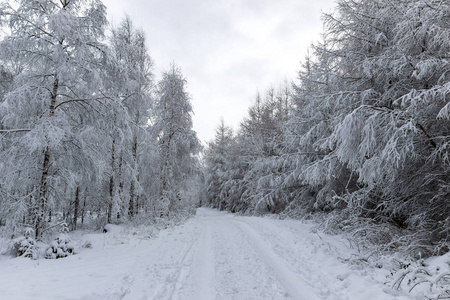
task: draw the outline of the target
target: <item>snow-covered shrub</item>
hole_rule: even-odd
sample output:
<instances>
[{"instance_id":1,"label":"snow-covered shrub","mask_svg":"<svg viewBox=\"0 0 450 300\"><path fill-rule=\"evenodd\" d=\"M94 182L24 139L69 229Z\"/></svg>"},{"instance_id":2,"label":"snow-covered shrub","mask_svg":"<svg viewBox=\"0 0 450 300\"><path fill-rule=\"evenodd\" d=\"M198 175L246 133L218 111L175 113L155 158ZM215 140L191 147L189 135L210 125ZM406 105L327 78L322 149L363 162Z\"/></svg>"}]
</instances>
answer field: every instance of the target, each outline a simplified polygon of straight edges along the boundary
<instances>
[{"instance_id":1,"label":"snow-covered shrub","mask_svg":"<svg viewBox=\"0 0 450 300\"><path fill-rule=\"evenodd\" d=\"M68 230L67 225L63 223L63 226L61 230L62 231L60 235L53 241L50 244L45 253L45 258L50 259L54 259L63 258L68 256L74 253L74 246L71 242L71 240L68 234L67 235Z\"/></svg>"},{"instance_id":2,"label":"snow-covered shrub","mask_svg":"<svg viewBox=\"0 0 450 300\"><path fill-rule=\"evenodd\" d=\"M45 258L50 259L54 259L66 257L69 255L73 254L74 247L73 246L70 242L70 237L66 234L62 233L52 242L50 243L50 247L46 250L45 257Z\"/></svg>"},{"instance_id":3,"label":"snow-covered shrub","mask_svg":"<svg viewBox=\"0 0 450 300\"><path fill-rule=\"evenodd\" d=\"M26 228L25 231L25 235L17 238L13 240L13 248L11 252L13 255L25 257L35 259L37 259L37 251L36 242L32 236L34 231L30 228Z\"/></svg>"},{"instance_id":4,"label":"snow-covered shrub","mask_svg":"<svg viewBox=\"0 0 450 300\"><path fill-rule=\"evenodd\" d=\"M419 297L424 297L420 299L450 299L450 265L449 254L427 261L423 260L415 261L407 263L403 262L399 262L396 270L392 271L390 276L387 278L391 280L390 284L393 289L405 291Z\"/></svg>"}]
</instances>

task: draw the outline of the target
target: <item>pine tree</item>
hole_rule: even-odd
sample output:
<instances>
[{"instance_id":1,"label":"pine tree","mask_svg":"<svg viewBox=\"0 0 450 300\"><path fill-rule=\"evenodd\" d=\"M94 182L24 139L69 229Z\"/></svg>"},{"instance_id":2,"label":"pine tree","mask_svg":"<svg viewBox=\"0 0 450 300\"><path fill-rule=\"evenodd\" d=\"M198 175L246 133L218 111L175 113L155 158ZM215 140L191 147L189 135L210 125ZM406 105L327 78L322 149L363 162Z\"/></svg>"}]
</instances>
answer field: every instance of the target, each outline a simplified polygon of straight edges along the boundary
<instances>
[{"instance_id":1,"label":"pine tree","mask_svg":"<svg viewBox=\"0 0 450 300\"><path fill-rule=\"evenodd\" d=\"M233 132L231 128L225 125L223 118L217 128L214 140L209 143L207 148L205 151L205 183L206 187L205 192L205 197L206 203L201 204L206 205L216 208L222 209L226 207L226 202L235 195L228 194L225 190L225 184L230 179L227 172L231 166L231 148L234 142Z\"/></svg>"}]
</instances>

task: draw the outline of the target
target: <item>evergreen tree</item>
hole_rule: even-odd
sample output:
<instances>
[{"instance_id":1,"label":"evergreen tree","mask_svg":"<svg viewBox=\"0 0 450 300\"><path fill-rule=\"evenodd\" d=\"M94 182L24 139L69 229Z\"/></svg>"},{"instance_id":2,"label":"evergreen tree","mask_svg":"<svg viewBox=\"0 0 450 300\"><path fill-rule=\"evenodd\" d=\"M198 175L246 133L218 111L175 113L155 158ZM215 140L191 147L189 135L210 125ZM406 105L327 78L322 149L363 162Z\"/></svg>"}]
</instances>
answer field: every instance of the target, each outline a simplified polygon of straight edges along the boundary
<instances>
[{"instance_id":1,"label":"evergreen tree","mask_svg":"<svg viewBox=\"0 0 450 300\"><path fill-rule=\"evenodd\" d=\"M224 191L226 181L230 179L227 173L231 163L230 150L234 141L233 138L233 132L231 128L225 125L223 118L216 130L215 139L209 143L207 148L205 151L205 182L206 188L205 193L206 203L202 203L220 209L224 209L229 198L235 196Z\"/></svg>"}]
</instances>

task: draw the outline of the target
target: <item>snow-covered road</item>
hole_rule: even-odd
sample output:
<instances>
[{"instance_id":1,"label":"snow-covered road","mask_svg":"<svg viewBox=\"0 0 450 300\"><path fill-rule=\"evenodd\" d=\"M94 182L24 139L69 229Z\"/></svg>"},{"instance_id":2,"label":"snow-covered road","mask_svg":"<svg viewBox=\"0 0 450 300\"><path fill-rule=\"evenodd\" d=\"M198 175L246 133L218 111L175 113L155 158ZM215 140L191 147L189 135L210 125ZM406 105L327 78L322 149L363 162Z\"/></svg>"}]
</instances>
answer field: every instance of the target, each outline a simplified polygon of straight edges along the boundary
<instances>
[{"instance_id":1,"label":"snow-covered road","mask_svg":"<svg viewBox=\"0 0 450 300\"><path fill-rule=\"evenodd\" d=\"M202 208L197 210L197 215L182 225L161 231L156 238L144 238L138 233L134 235L132 230L118 227L106 234L93 234L82 237L78 245L92 243L92 248L80 248L79 254L59 260L0 259L0 299L178 299L291 299L304 300L327 299L331 300L350 299L408 299L404 297L394 297L383 292L383 285L341 263L337 257L346 258L351 252L339 238L315 233L311 225L291 220L278 220L269 218L241 217Z\"/></svg>"}]
</instances>

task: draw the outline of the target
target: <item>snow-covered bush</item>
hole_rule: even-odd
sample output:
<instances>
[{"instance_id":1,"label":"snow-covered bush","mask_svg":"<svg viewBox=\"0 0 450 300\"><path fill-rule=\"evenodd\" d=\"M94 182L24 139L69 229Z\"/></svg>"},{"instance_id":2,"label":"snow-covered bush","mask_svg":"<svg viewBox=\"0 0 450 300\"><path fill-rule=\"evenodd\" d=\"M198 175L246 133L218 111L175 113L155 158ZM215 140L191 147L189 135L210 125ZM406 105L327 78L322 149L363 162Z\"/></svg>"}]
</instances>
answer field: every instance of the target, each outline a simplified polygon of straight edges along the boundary
<instances>
[{"instance_id":1,"label":"snow-covered bush","mask_svg":"<svg viewBox=\"0 0 450 300\"><path fill-rule=\"evenodd\" d=\"M67 224L63 224L63 226L61 230L61 234L53 241L50 244L45 253L45 258L50 259L54 259L63 258L68 256L74 253L74 246L71 242L71 240L68 234L67 235L68 229Z\"/></svg>"},{"instance_id":2,"label":"snow-covered bush","mask_svg":"<svg viewBox=\"0 0 450 300\"><path fill-rule=\"evenodd\" d=\"M16 256L20 256L35 259L37 259L37 251L36 242L32 236L34 231L30 228L26 228L25 231L25 235L17 238L13 240L13 248L11 252L12 254Z\"/></svg>"},{"instance_id":3,"label":"snow-covered bush","mask_svg":"<svg viewBox=\"0 0 450 300\"><path fill-rule=\"evenodd\" d=\"M387 278L391 280L390 284L393 289L405 291L419 297L425 297L423 299L450 299L450 265L449 254L430 260L421 260L408 263L400 262L396 270L392 271L390 276Z\"/></svg>"}]
</instances>

